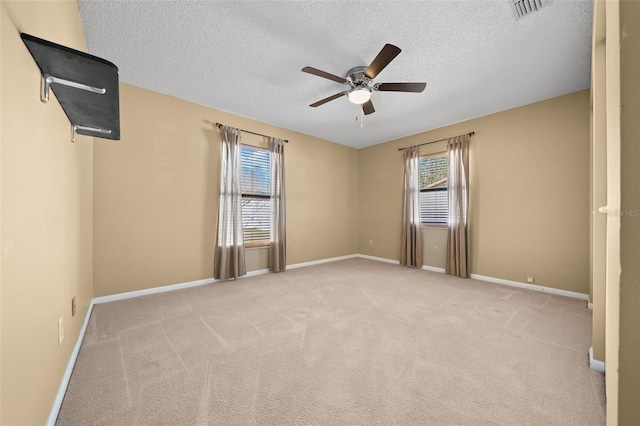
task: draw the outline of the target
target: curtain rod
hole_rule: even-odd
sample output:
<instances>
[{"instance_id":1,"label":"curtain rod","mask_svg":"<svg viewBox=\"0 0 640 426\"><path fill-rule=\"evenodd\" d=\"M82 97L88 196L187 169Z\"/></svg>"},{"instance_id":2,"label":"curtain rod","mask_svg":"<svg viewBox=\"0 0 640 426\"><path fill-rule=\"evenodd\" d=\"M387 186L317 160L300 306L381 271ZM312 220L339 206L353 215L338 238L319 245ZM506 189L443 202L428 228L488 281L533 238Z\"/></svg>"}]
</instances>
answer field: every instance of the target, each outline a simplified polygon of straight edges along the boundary
<instances>
[{"instance_id":1,"label":"curtain rod","mask_svg":"<svg viewBox=\"0 0 640 426\"><path fill-rule=\"evenodd\" d=\"M243 132L252 134L265 137L269 137L270 139L270 136L254 132L242 129L237 129ZM222 125L221 123L216 123L216 125L219 129ZM290 142L288 140L284 140L285 144L286 143Z\"/></svg>"},{"instance_id":2,"label":"curtain rod","mask_svg":"<svg viewBox=\"0 0 640 426\"><path fill-rule=\"evenodd\" d=\"M446 139L441 139L439 140L422 143L414 146L420 146L448 140L449 138L444 138ZM470 136L472 136L476 133L472 131L473 132L466 133ZM398 148L398 151L401 151L409 147L404 147L402 148ZM465 135L463 134L461 135L457 135L460 136ZM456 137L455 135L454 137Z\"/></svg>"}]
</instances>

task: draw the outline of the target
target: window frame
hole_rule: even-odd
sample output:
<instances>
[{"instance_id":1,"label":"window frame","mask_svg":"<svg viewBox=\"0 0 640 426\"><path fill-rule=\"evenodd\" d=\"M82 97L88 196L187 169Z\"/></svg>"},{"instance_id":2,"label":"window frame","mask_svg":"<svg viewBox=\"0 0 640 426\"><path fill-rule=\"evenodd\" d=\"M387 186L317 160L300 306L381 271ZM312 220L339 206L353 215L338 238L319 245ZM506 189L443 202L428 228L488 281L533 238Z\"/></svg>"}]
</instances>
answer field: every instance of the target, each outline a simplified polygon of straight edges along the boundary
<instances>
[{"instance_id":1,"label":"window frame","mask_svg":"<svg viewBox=\"0 0 640 426\"><path fill-rule=\"evenodd\" d=\"M245 239L244 222L244 208L242 212L244 248L247 249L253 249L266 248L270 247L271 239L271 217L269 220L269 234L267 240L263 240L255 242L249 242ZM242 155L241 158L241 197L243 201L244 199L251 200L251 199L258 200L270 200L272 199L271 195L255 194L245 194L243 185L242 184ZM241 150L244 148L256 151L261 151L269 153L269 164L271 160L271 153L269 149L263 147L241 143ZM270 192L271 194L272 178L273 177L269 176L270 180L269 182Z\"/></svg>"},{"instance_id":2,"label":"window frame","mask_svg":"<svg viewBox=\"0 0 640 426\"><path fill-rule=\"evenodd\" d=\"M422 210L421 213L421 219L420 224L421 228L432 228L443 229L448 227L448 223L430 223L422 222ZM420 154L420 158L427 158L439 156L444 156L447 160L447 174L448 172L448 152L445 150L437 152L421 155ZM447 192L447 201L448 199L448 180L446 188L419 188L420 194L424 192ZM447 216L448 214L448 203L447 205ZM420 173L420 166L419 171Z\"/></svg>"}]
</instances>

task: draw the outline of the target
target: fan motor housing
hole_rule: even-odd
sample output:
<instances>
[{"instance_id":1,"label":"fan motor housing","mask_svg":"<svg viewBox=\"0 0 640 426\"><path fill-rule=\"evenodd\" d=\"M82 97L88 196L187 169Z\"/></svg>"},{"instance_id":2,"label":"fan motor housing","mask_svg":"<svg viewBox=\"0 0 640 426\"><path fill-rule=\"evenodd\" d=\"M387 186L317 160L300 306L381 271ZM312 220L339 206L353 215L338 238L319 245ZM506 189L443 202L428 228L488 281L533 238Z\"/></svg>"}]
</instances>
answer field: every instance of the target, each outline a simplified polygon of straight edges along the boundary
<instances>
[{"instance_id":1,"label":"fan motor housing","mask_svg":"<svg viewBox=\"0 0 640 426\"><path fill-rule=\"evenodd\" d=\"M347 72L347 76L346 78L351 86L354 87L367 86L371 80L365 74L367 67L363 66L358 66L360 67L355 67L351 69Z\"/></svg>"}]
</instances>

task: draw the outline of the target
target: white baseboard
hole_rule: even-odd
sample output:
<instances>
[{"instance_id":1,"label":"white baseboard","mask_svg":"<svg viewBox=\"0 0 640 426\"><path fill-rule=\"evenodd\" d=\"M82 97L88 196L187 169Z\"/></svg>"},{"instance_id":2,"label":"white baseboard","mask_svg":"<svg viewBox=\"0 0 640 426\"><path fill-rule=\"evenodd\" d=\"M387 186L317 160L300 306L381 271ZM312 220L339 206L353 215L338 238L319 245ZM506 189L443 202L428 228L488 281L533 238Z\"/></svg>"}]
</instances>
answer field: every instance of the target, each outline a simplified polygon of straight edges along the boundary
<instances>
[{"instance_id":1,"label":"white baseboard","mask_svg":"<svg viewBox=\"0 0 640 426\"><path fill-rule=\"evenodd\" d=\"M67 387L77 359L81 345L83 341L93 308L94 304L93 299L89 305L85 318L78 337L77 341L71 354L64 374L47 421L47 426L54 426L58 416L67 388Z\"/></svg>"},{"instance_id":2,"label":"white baseboard","mask_svg":"<svg viewBox=\"0 0 640 426\"><path fill-rule=\"evenodd\" d=\"M188 282L170 285L156 287L111 295L97 297L93 299L93 304L98 304L138 297L153 294L193 287L204 285L220 281L213 278L204 279Z\"/></svg>"},{"instance_id":3,"label":"white baseboard","mask_svg":"<svg viewBox=\"0 0 640 426\"><path fill-rule=\"evenodd\" d=\"M261 270L256 270L247 272L244 276L246 277L260 275L269 273L271 271L268 269L259 269Z\"/></svg>"},{"instance_id":4,"label":"white baseboard","mask_svg":"<svg viewBox=\"0 0 640 426\"><path fill-rule=\"evenodd\" d=\"M357 254L356 257L382 262L395 264L399 264L399 261L391 259L384 258L367 255L361 254ZM433 271L431 272L445 273L445 269L431 266L423 265L421 269L426 270Z\"/></svg>"},{"instance_id":5,"label":"white baseboard","mask_svg":"<svg viewBox=\"0 0 640 426\"><path fill-rule=\"evenodd\" d=\"M220 281L213 278L209 278L200 280L139 290L94 298L92 303L97 304L147 295L204 285ZM588 300L588 294L575 292L532 284L519 282L475 274L471 274L471 278L484 281L542 292L580 299L584 300ZM287 269L293 269L337 261L355 258L361 258L393 264L400 264L397 260L384 258L361 254L355 254L331 258L321 259L313 261L287 265ZM249 272L244 276L254 276L269 273L268 268ZM421 269L440 273L444 273L445 269L424 265Z\"/></svg>"},{"instance_id":6,"label":"white baseboard","mask_svg":"<svg viewBox=\"0 0 640 426\"><path fill-rule=\"evenodd\" d=\"M443 268L435 267L431 266L423 265L421 269L439 273L445 273L445 269Z\"/></svg>"},{"instance_id":7,"label":"white baseboard","mask_svg":"<svg viewBox=\"0 0 640 426\"><path fill-rule=\"evenodd\" d=\"M584 300L588 300L588 294L581 293L548 287L525 283L475 274L471 274L470 278L494 283L528 289L530 290L542 292L580 299ZM398 264L400 263L396 260L360 254L355 256L362 258L389 263ZM440 273L445 273L445 269L431 266L422 266L422 269Z\"/></svg>"},{"instance_id":8,"label":"white baseboard","mask_svg":"<svg viewBox=\"0 0 640 426\"><path fill-rule=\"evenodd\" d=\"M156 287L111 295L93 298L93 303L98 304L138 297L148 295L171 291L194 287L219 282L220 280L212 278L205 279L181 283ZM261 270L249 271L243 277L255 276L265 274L270 272L269 269L259 269Z\"/></svg>"},{"instance_id":9,"label":"white baseboard","mask_svg":"<svg viewBox=\"0 0 640 426\"><path fill-rule=\"evenodd\" d=\"M318 260L300 263L295 264L287 265L287 269L295 269L303 267L321 264L331 262L349 259L354 258L360 256L356 254L351 254L353 255L348 255L331 258L322 259Z\"/></svg>"},{"instance_id":10,"label":"white baseboard","mask_svg":"<svg viewBox=\"0 0 640 426\"><path fill-rule=\"evenodd\" d=\"M362 258L370 260L378 261L382 262L395 264L399 264L399 261L391 259L384 258L378 257L362 254L356 254L355 256L359 258Z\"/></svg>"},{"instance_id":11,"label":"white baseboard","mask_svg":"<svg viewBox=\"0 0 640 426\"><path fill-rule=\"evenodd\" d=\"M601 373L605 373L605 362L597 360L593 358L593 347L590 347L589 352L589 360L590 368L595 370Z\"/></svg>"},{"instance_id":12,"label":"white baseboard","mask_svg":"<svg viewBox=\"0 0 640 426\"><path fill-rule=\"evenodd\" d=\"M475 274L471 274L471 278L479 280L516 287L532 290L547 293L585 300L588 300L588 294L581 293L559 289L514 281L491 277Z\"/></svg>"},{"instance_id":13,"label":"white baseboard","mask_svg":"<svg viewBox=\"0 0 640 426\"><path fill-rule=\"evenodd\" d=\"M121 300L159 293L204 285L221 281L213 278L205 279L181 283L156 287L111 295L97 297L93 299L93 304L98 304ZM295 264L287 265L287 269L292 269L325 263L348 259L356 257L358 255L347 255L343 256ZM269 269L259 269L261 270L249 271L242 277L254 276L269 273Z\"/></svg>"}]
</instances>

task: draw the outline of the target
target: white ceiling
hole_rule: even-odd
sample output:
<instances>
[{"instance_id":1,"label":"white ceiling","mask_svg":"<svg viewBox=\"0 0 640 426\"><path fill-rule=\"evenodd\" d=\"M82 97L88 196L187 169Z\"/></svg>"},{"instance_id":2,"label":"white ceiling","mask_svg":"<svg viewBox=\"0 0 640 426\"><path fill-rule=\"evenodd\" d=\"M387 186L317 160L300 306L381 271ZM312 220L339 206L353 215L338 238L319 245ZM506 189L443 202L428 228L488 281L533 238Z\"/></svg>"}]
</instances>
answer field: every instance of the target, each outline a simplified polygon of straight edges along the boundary
<instances>
[{"instance_id":1,"label":"white ceiling","mask_svg":"<svg viewBox=\"0 0 640 426\"><path fill-rule=\"evenodd\" d=\"M516 21L507 0L423 1L197 1L79 0L79 6L90 53L104 58L118 65L122 82L353 147L359 148L588 88L590 83L592 0L556 0L541 10ZM308 65L343 77L350 68L368 65L387 42L403 50L378 76L374 82L428 82L424 93L373 92L372 101L377 112L364 118L364 129L356 121L360 108L343 97L313 109L307 105L346 89L342 84L301 72Z\"/></svg>"}]
</instances>

